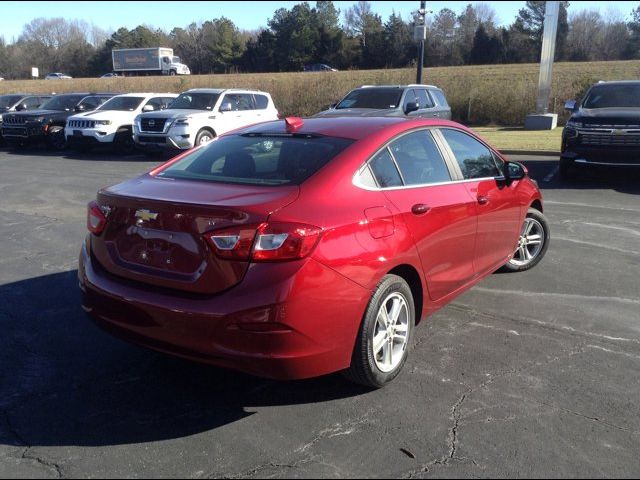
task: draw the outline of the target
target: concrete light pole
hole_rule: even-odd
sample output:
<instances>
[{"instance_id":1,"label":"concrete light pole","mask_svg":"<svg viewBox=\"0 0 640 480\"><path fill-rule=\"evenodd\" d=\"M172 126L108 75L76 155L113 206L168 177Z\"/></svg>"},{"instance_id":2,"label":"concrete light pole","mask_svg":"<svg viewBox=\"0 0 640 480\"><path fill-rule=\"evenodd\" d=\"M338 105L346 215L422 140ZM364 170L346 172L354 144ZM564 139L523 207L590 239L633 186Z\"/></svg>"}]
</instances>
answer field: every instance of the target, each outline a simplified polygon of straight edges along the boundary
<instances>
[{"instance_id":1,"label":"concrete light pole","mask_svg":"<svg viewBox=\"0 0 640 480\"><path fill-rule=\"evenodd\" d=\"M553 113L548 113L548 106L551 88L552 72L555 50L559 16L560 1L546 1L544 25L539 77L538 94L536 104L536 113L528 115L525 119L525 129L530 130L551 130L557 127L557 114Z\"/></svg>"}]
</instances>

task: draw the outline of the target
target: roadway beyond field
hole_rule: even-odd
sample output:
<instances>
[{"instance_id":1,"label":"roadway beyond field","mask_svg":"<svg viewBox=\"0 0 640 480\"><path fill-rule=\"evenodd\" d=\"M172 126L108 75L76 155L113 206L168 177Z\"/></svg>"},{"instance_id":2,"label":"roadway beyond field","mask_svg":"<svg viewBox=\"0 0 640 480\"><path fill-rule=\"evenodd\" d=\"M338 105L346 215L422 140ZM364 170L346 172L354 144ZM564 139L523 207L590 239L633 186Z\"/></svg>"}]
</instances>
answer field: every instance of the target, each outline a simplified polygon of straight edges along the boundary
<instances>
[{"instance_id":1,"label":"roadway beyond field","mask_svg":"<svg viewBox=\"0 0 640 480\"><path fill-rule=\"evenodd\" d=\"M567 185L555 176L556 157L510 157L524 161L544 191L553 239L545 260L533 270L519 274L495 274L417 327L417 343L400 378L383 390L369 391L348 384L338 375L300 382L274 382L166 357L116 340L93 326L80 310L76 274L77 255L85 234L85 206L98 189L157 165L137 157L115 160L104 154L84 158L33 151L17 154L0 150L0 421L0 477L427 477L637 477L640 473L640 214L640 174L592 172Z\"/></svg>"}]
</instances>

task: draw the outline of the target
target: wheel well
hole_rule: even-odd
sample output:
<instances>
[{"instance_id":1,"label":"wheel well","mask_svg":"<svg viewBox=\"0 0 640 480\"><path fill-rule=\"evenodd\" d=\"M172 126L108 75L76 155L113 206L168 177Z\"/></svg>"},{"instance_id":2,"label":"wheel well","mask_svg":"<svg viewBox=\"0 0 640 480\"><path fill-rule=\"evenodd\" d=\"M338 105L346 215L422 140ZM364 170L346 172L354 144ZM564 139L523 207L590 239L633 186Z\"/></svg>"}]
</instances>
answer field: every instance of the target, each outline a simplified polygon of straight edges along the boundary
<instances>
[{"instance_id":1,"label":"wheel well","mask_svg":"<svg viewBox=\"0 0 640 480\"><path fill-rule=\"evenodd\" d=\"M396 267L389 272L389 274L393 274L402 277L408 284L411 290L414 300L416 325L420 322L422 314L423 304L423 290L420 276L413 266L405 264Z\"/></svg>"},{"instance_id":2,"label":"wheel well","mask_svg":"<svg viewBox=\"0 0 640 480\"><path fill-rule=\"evenodd\" d=\"M536 199L531 203L530 208L533 208L543 213L543 209L542 204L540 200Z\"/></svg>"},{"instance_id":3,"label":"wheel well","mask_svg":"<svg viewBox=\"0 0 640 480\"><path fill-rule=\"evenodd\" d=\"M130 125L123 125L117 128L116 133L119 133L125 131L132 131L132 126Z\"/></svg>"},{"instance_id":4,"label":"wheel well","mask_svg":"<svg viewBox=\"0 0 640 480\"><path fill-rule=\"evenodd\" d=\"M197 135L204 130L210 132L212 135L217 136L215 132L212 128L208 127L202 127L197 133Z\"/></svg>"}]
</instances>

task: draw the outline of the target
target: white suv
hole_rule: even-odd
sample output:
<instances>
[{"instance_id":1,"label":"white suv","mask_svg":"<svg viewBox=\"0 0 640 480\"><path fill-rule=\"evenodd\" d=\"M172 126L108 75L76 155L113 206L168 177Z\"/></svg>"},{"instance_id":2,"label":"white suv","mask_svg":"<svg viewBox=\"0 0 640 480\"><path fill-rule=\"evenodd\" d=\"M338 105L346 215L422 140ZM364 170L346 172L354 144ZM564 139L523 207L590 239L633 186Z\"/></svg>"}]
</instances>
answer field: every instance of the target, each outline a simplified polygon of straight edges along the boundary
<instances>
[{"instance_id":1,"label":"white suv","mask_svg":"<svg viewBox=\"0 0 640 480\"><path fill-rule=\"evenodd\" d=\"M178 95L169 93L130 93L116 96L110 99L94 111L71 116L67 120L65 131L66 143L72 148L86 150L94 146L103 144L113 145L114 149L120 153L130 153L134 150L133 136L133 123L136 116L143 112L149 112L165 110Z\"/></svg>"},{"instance_id":2,"label":"white suv","mask_svg":"<svg viewBox=\"0 0 640 480\"><path fill-rule=\"evenodd\" d=\"M138 116L134 123L134 142L140 147L147 150L155 150L163 148L188 149L201 145L226 132L257 123L278 119L278 113L269 94L259 91L232 89L191 89L181 94L173 103L169 109L161 112L144 113Z\"/></svg>"}]
</instances>

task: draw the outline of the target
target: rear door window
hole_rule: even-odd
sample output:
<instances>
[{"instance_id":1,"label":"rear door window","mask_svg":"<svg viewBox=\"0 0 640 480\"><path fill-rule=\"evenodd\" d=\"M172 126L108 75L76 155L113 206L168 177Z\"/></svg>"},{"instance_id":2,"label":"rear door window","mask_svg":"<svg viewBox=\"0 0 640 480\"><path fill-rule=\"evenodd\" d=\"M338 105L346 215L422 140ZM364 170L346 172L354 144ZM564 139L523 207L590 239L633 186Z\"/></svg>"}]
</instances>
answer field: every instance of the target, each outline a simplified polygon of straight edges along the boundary
<instances>
[{"instance_id":1,"label":"rear door window","mask_svg":"<svg viewBox=\"0 0 640 480\"><path fill-rule=\"evenodd\" d=\"M460 131L451 129L440 129L443 135L450 147L453 153L465 179L474 179L494 177L500 175L499 171L494 160L492 152L483 144L469 135Z\"/></svg>"},{"instance_id":2,"label":"rear door window","mask_svg":"<svg viewBox=\"0 0 640 480\"><path fill-rule=\"evenodd\" d=\"M252 95L248 94L232 94L226 94L221 104L230 103L233 111L243 111L250 110L254 109Z\"/></svg>"},{"instance_id":3,"label":"rear door window","mask_svg":"<svg viewBox=\"0 0 640 480\"><path fill-rule=\"evenodd\" d=\"M390 150L402 175L405 185L425 185L450 181L451 177L443 157L435 142L431 133L427 130L422 130L404 135L389 145Z\"/></svg>"},{"instance_id":4,"label":"rear door window","mask_svg":"<svg viewBox=\"0 0 640 480\"><path fill-rule=\"evenodd\" d=\"M442 106L447 107L448 105L446 98L443 92L439 90L431 90L430 92L431 94L435 99L438 105Z\"/></svg>"},{"instance_id":5,"label":"rear door window","mask_svg":"<svg viewBox=\"0 0 640 480\"><path fill-rule=\"evenodd\" d=\"M268 97L264 95L261 95L255 94L254 97L256 108L257 109L266 109L268 106Z\"/></svg>"},{"instance_id":6,"label":"rear door window","mask_svg":"<svg viewBox=\"0 0 640 480\"><path fill-rule=\"evenodd\" d=\"M221 136L204 147L196 150L157 174L161 177L253 185L283 185L300 184L320 169L351 144L354 140L332 137L314 137L290 135L268 136L249 134Z\"/></svg>"}]
</instances>

